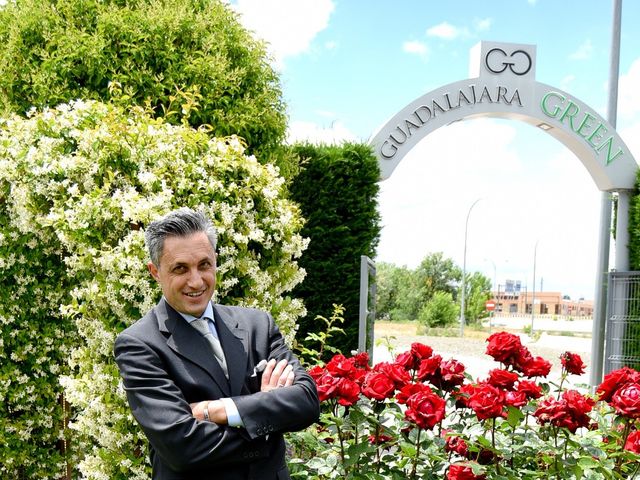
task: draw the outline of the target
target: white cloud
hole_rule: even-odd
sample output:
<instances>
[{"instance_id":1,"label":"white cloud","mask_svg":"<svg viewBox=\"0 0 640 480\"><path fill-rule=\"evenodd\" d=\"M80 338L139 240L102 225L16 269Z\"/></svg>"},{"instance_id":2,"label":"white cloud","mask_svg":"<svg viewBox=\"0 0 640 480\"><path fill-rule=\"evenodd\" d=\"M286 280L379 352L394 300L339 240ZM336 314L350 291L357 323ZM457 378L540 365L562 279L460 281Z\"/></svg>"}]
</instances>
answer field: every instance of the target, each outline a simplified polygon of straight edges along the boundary
<instances>
[{"instance_id":1,"label":"white cloud","mask_svg":"<svg viewBox=\"0 0 640 480\"><path fill-rule=\"evenodd\" d=\"M468 34L467 33L466 29L462 29L454 26L445 21L439 24L429 28L426 32L427 36L440 38L447 40L452 40L460 36Z\"/></svg>"},{"instance_id":2,"label":"white cloud","mask_svg":"<svg viewBox=\"0 0 640 480\"><path fill-rule=\"evenodd\" d=\"M339 121L333 121L329 127L324 127L311 122L296 121L290 123L287 138L287 143L303 142L307 141L314 144L339 144L346 141L356 141L357 139L355 135Z\"/></svg>"},{"instance_id":3,"label":"white cloud","mask_svg":"<svg viewBox=\"0 0 640 480\"><path fill-rule=\"evenodd\" d=\"M407 41L402 44L402 49L404 52L417 55L425 60L428 56L429 52L428 46L424 42L418 41Z\"/></svg>"},{"instance_id":4,"label":"white cloud","mask_svg":"<svg viewBox=\"0 0 640 480\"><path fill-rule=\"evenodd\" d=\"M587 39L579 46L577 50L570 54L569 57L572 60L586 60L592 57L593 51L593 46L590 39Z\"/></svg>"},{"instance_id":5,"label":"white cloud","mask_svg":"<svg viewBox=\"0 0 640 480\"><path fill-rule=\"evenodd\" d=\"M310 49L311 43L318 33L327 28L330 16L335 7L332 0L238 0L232 7L241 15L240 19L245 27L255 32L258 37L266 41L269 45L269 50L274 57L278 67L282 67L285 58L303 53Z\"/></svg>"},{"instance_id":6,"label":"white cloud","mask_svg":"<svg viewBox=\"0 0 640 480\"><path fill-rule=\"evenodd\" d=\"M620 76L619 83L618 110L621 116L628 118L640 115L640 96L638 93L638 85L640 85L640 58L637 58L632 64L627 73Z\"/></svg>"},{"instance_id":7,"label":"white cloud","mask_svg":"<svg viewBox=\"0 0 640 480\"><path fill-rule=\"evenodd\" d=\"M474 22L474 27L477 32L481 32L490 29L490 28L492 24L492 19L490 18L486 18L484 19L475 19Z\"/></svg>"}]
</instances>

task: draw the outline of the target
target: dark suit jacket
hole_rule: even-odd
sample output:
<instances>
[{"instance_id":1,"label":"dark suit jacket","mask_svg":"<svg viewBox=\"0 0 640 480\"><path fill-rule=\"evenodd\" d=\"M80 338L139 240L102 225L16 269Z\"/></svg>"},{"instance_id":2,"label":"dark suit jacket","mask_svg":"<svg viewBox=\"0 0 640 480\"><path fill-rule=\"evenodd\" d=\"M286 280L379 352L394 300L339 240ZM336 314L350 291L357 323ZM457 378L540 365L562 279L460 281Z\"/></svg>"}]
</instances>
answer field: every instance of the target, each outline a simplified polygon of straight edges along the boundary
<instances>
[{"instance_id":1,"label":"dark suit jacket","mask_svg":"<svg viewBox=\"0 0 640 480\"><path fill-rule=\"evenodd\" d=\"M272 317L264 312L253 309L213 305L216 327L228 364L229 382L225 377L205 338L190 326L164 299L141 319L120 334L115 343L115 355L133 415L141 426L150 443L154 480L192 480L289 479L285 461L284 432L302 429L316 421L319 415L319 405L315 383L287 347ZM197 421L192 415L190 403L205 400L213 400L227 396L234 400L245 426L241 428L217 425L211 422ZM261 359L286 359L294 368L295 380L293 385L268 392L260 392L261 375L252 376L256 365Z\"/></svg>"}]
</instances>

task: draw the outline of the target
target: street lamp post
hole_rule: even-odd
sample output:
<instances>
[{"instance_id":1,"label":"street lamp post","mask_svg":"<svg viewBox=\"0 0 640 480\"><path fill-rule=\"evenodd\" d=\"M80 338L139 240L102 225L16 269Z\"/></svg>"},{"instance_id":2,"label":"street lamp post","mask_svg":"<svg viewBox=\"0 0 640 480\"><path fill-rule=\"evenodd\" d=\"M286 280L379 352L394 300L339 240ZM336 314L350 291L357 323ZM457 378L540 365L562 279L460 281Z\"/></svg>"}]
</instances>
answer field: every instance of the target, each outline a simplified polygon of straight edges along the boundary
<instances>
[{"instance_id":1,"label":"street lamp post","mask_svg":"<svg viewBox=\"0 0 640 480\"><path fill-rule=\"evenodd\" d=\"M460 327L460 335L462 338L464 334L465 316L465 310L466 280L466 259L467 243L468 223L471 212L473 208L480 200L480 197L471 205L469 209L466 217L465 228L464 247L463 262L463 267L461 287L462 288L461 295Z\"/></svg>"}]
</instances>

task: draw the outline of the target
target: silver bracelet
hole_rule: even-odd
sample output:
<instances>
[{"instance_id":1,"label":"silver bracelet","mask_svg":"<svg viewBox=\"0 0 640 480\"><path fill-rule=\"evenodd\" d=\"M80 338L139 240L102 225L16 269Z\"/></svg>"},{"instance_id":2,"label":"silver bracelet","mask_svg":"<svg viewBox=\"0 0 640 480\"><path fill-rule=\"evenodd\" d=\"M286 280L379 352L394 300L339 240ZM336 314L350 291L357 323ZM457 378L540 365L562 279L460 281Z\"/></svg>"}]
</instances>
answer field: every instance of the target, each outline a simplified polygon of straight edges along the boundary
<instances>
[{"instance_id":1,"label":"silver bracelet","mask_svg":"<svg viewBox=\"0 0 640 480\"><path fill-rule=\"evenodd\" d=\"M209 406L209 402L207 401L204 406L203 408L203 412L204 420L206 421L210 421L209 412L208 410Z\"/></svg>"}]
</instances>

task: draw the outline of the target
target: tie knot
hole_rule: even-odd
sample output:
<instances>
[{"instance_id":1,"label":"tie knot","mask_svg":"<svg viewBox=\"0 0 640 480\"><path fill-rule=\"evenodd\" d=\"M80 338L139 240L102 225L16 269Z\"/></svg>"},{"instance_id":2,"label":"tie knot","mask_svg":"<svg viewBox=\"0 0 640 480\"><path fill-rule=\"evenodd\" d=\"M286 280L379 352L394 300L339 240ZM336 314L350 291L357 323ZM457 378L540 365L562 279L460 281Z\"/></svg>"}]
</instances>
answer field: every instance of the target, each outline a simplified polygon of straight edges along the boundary
<instances>
[{"instance_id":1,"label":"tie knot","mask_svg":"<svg viewBox=\"0 0 640 480\"><path fill-rule=\"evenodd\" d=\"M197 330L203 335L211 334L211 332L209 326L209 320L206 318L195 319L191 324Z\"/></svg>"}]
</instances>

